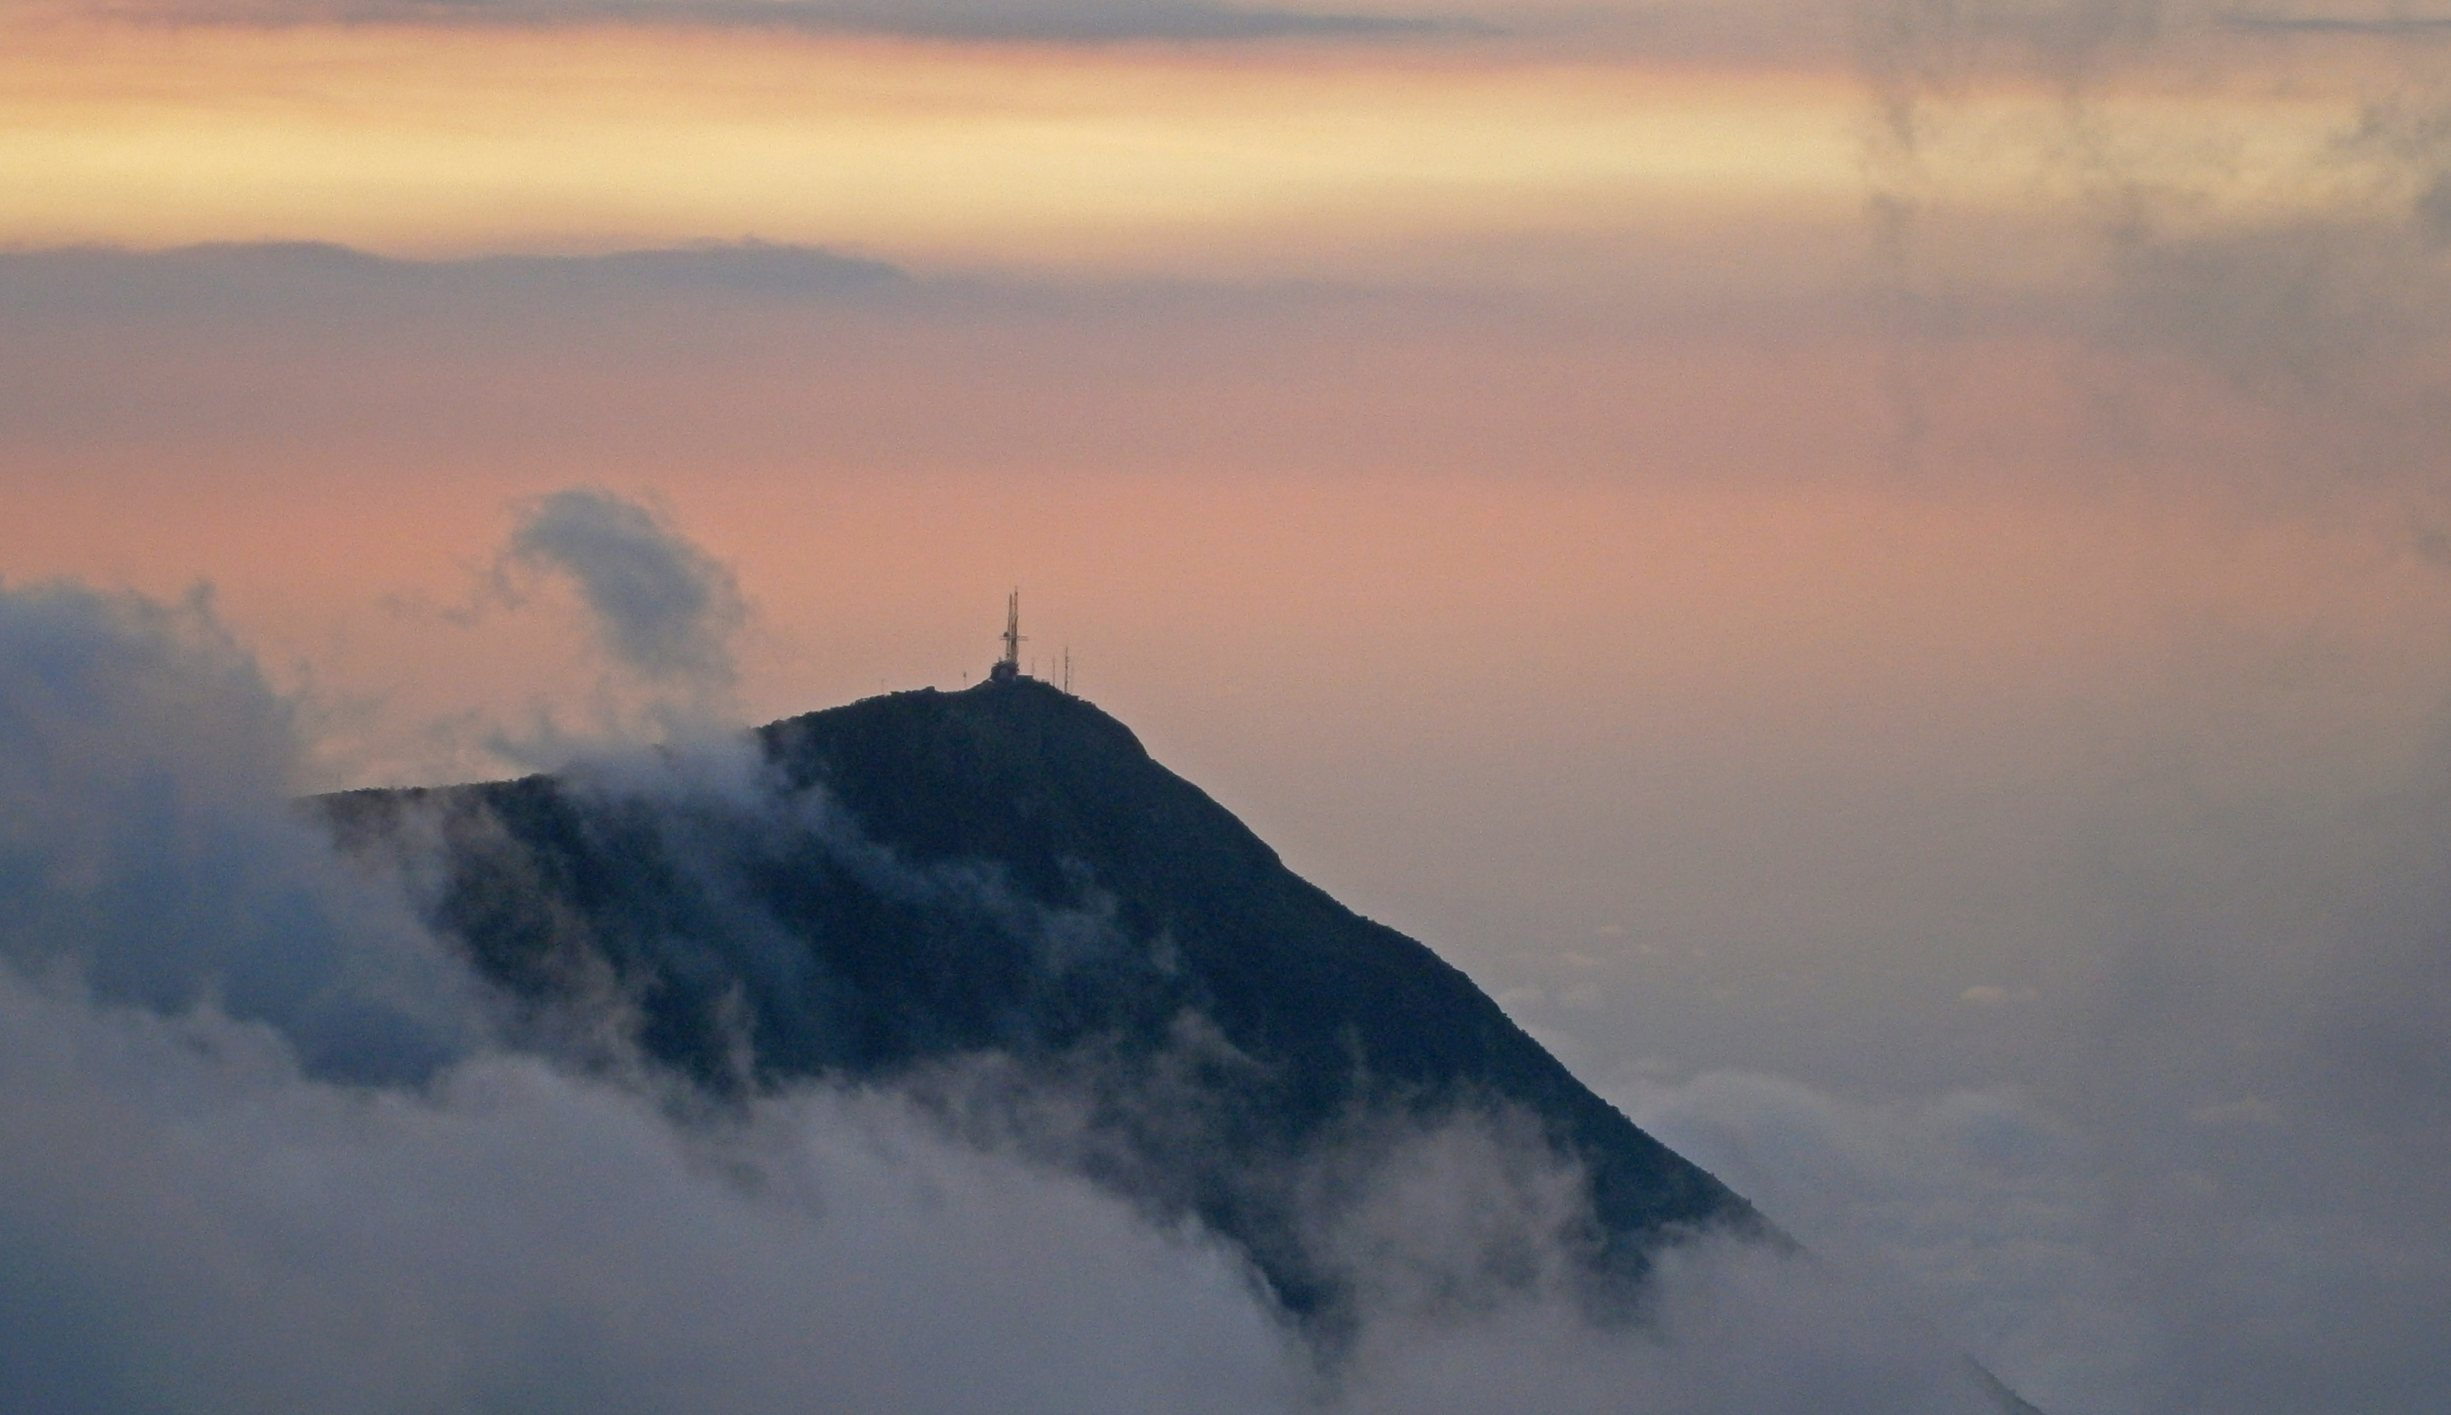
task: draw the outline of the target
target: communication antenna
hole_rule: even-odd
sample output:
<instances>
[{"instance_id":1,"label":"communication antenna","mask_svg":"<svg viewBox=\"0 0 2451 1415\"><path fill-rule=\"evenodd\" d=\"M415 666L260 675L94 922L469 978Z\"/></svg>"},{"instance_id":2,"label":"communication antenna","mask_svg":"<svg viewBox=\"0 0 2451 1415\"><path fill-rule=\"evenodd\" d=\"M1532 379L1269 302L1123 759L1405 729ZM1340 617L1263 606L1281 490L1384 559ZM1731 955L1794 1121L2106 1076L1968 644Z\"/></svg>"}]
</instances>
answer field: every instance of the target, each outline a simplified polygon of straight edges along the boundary
<instances>
[{"instance_id":1,"label":"communication antenna","mask_svg":"<svg viewBox=\"0 0 2451 1415\"><path fill-rule=\"evenodd\" d=\"M1069 696L1072 692L1072 685L1073 681L1071 656L1068 644L1063 649L1062 670L1062 689Z\"/></svg>"},{"instance_id":2,"label":"communication antenna","mask_svg":"<svg viewBox=\"0 0 2451 1415\"><path fill-rule=\"evenodd\" d=\"M1007 624L1002 637L1003 651L1001 658L991 669L990 680L994 682L1004 682L1020 677L1019 645L1027 640L1018 630L1018 589L1014 588L1008 597L1008 609Z\"/></svg>"}]
</instances>

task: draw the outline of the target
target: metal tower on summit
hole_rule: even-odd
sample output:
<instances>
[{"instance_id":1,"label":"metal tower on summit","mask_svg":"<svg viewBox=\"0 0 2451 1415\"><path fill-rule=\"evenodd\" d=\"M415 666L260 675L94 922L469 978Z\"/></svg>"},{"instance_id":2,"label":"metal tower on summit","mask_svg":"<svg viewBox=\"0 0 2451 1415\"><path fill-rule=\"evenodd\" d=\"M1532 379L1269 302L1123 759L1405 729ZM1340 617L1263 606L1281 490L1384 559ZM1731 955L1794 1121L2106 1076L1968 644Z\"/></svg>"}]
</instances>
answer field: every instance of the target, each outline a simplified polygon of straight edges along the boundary
<instances>
[{"instance_id":1,"label":"metal tower on summit","mask_svg":"<svg viewBox=\"0 0 2451 1415\"><path fill-rule=\"evenodd\" d=\"M1018 602L1018 588L1009 594L1007 624L1002 637L1003 654L990 670L990 682L1008 682L1020 677L1019 645L1027 640L1019 633Z\"/></svg>"}]
</instances>

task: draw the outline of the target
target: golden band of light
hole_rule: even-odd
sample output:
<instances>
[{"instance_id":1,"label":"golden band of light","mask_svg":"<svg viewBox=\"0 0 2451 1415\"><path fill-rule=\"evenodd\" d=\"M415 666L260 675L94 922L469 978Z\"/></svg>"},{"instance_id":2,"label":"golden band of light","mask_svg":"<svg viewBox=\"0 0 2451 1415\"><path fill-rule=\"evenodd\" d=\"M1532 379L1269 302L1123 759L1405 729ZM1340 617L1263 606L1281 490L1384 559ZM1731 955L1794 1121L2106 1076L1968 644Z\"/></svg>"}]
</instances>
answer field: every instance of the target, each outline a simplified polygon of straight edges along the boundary
<instances>
[{"instance_id":1,"label":"golden band of light","mask_svg":"<svg viewBox=\"0 0 2451 1415\"><path fill-rule=\"evenodd\" d=\"M1134 263L1156 250L1224 246L1285 231L1472 235L1627 220L1632 209L1855 199L1846 88L1829 82L1476 59L1467 48L1365 53L1278 49L1232 54L972 48L754 35L590 30L69 28L10 35L0 66L0 242L166 244L215 239L314 238L409 254L541 246L564 248L741 236L850 245L916 259Z\"/></svg>"}]
</instances>

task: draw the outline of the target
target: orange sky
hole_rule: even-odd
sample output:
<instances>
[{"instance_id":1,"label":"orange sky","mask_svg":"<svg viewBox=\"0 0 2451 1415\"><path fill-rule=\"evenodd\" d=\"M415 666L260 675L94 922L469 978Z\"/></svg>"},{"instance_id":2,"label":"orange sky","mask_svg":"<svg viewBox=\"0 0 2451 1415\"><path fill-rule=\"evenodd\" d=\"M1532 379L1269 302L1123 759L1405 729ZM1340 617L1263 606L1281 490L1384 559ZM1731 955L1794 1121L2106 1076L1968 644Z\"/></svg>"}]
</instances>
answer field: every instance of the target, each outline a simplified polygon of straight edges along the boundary
<instances>
[{"instance_id":1,"label":"orange sky","mask_svg":"<svg viewBox=\"0 0 2451 1415\"><path fill-rule=\"evenodd\" d=\"M742 236L850 247L924 265L1188 273L1516 272L1508 243L1609 244L1629 231L1682 232L1855 219L1863 194L1868 97L1846 71L1575 52L1575 46L1290 44L1197 48L1009 46L671 29L67 25L15 28L0 61L0 243L165 245L204 240L319 239L397 253L600 249ZM2287 95L2206 84L2124 98L2113 124L2149 171L2223 144L2234 179L2219 201L2291 205L2322 199L2307 162L2351 111L2354 85L2302 83ZM1982 98L1962 94L1916 160L1962 204L2028 206L2061 138L2054 94L2009 80Z\"/></svg>"},{"instance_id":2,"label":"orange sky","mask_svg":"<svg viewBox=\"0 0 2451 1415\"><path fill-rule=\"evenodd\" d=\"M1508 38L1096 44L948 42L664 25L102 23L0 8L0 577L70 575L172 595L203 579L284 681L311 687L332 770L353 780L503 769L485 739L547 710L585 726L603 674L571 609L551 596L459 626L520 498L582 482L659 500L753 598L738 709L760 717L978 670L1006 587L1019 582L1042 653L1074 647L1085 687L1340 894L1446 947L1490 983L1541 978L1604 931L1688 940L1765 1008L1873 1009L1909 1043L1948 1032L1967 987L2011 985L2042 923L2036 842L2080 817L2138 744L2176 741L2240 782L2359 779L2407 756L2440 696L2447 217L2434 227L2444 87L2413 43L2223 38L2208 22L2084 62L2001 39L1964 71L1944 45L1911 51L1913 144L1880 126L1886 70L1857 65L1838 9L1768 4L1592 13L1489 6ZM616 267L494 271L470 259L750 240L837 248L898 263L915 278L884 293L642 282ZM75 266L30 248L329 241L432 264L370 268L298 253Z\"/></svg>"},{"instance_id":3,"label":"orange sky","mask_svg":"<svg viewBox=\"0 0 2451 1415\"><path fill-rule=\"evenodd\" d=\"M1655 73L1548 62L1478 67L1442 56L1063 54L862 41L626 32L205 31L60 32L9 53L0 87L0 170L14 190L6 234L20 241L102 240L139 244L306 235L406 253L532 246L599 248L737 234L888 250L905 257L1063 263L1163 246L1198 249L1305 228L1362 240L1387 227L1456 235L1567 224L1603 202L1846 201L1851 194L1834 85Z\"/></svg>"}]
</instances>

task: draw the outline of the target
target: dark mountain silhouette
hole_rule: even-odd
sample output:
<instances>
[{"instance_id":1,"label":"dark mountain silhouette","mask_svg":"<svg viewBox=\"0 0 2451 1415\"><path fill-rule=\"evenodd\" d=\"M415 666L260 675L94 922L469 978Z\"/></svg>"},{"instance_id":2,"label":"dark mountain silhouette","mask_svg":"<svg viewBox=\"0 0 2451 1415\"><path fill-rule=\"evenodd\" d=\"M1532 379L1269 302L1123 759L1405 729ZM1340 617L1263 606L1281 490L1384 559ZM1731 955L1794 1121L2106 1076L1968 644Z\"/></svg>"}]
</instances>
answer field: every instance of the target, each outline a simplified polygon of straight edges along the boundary
<instances>
[{"instance_id":1,"label":"dark mountain silhouette","mask_svg":"<svg viewBox=\"0 0 2451 1415\"><path fill-rule=\"evenodd\" d=\"M1524 1145L1548 1145L1582 1170L1595 1222L1587 1246L1598 1290L1630 1293L1660 1242L1719 1225L1777 1238L1742 1199L1592 1094L1459 971L1410 938L1356 915L1293 873L1226 809L1151 759L1129 729L1081 700L1025 677L954 692L903 692L772 724L754 733L760 780L686 790L626 790L582 774L438 789L347 793L321 802L348 844L426 859L434 920L539 1020L579 995L622 999L644 1052L721 1094L809 1077L885 1082L980 1058L1017 1085L1048 1085L1086 1105L1088 1143L1067 1160L1164 1217L1194 1217L1244 1251L1288 1310L1332 1330L1345 1294L1308 1245L1296 1176L1306 1154L1367 1134L1372 1120L1503 1114Z\"/></svg>"}]
</instances>

